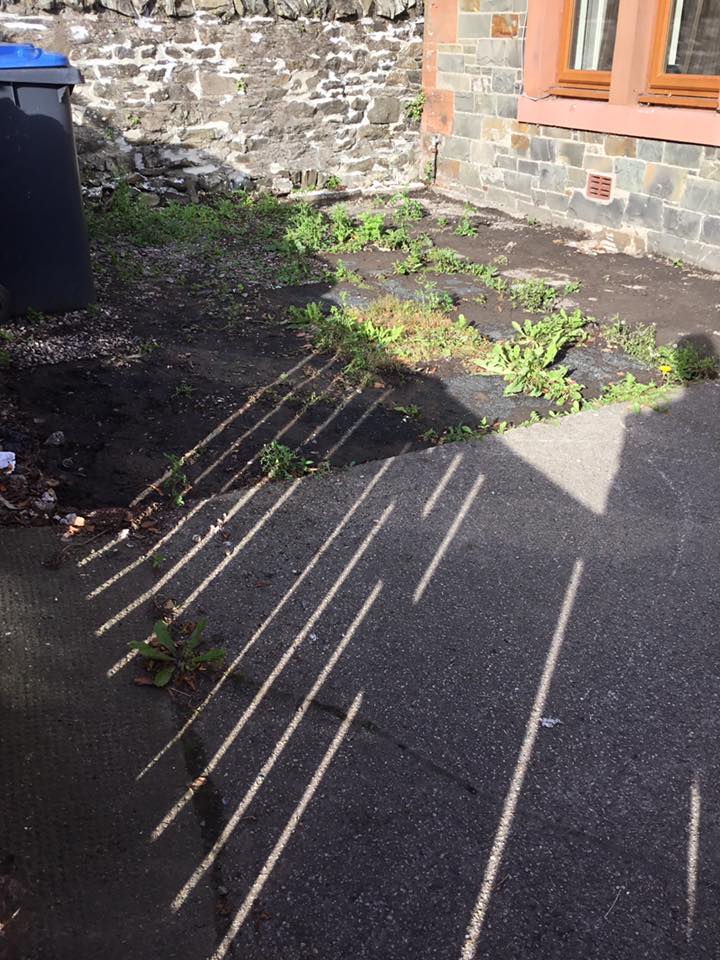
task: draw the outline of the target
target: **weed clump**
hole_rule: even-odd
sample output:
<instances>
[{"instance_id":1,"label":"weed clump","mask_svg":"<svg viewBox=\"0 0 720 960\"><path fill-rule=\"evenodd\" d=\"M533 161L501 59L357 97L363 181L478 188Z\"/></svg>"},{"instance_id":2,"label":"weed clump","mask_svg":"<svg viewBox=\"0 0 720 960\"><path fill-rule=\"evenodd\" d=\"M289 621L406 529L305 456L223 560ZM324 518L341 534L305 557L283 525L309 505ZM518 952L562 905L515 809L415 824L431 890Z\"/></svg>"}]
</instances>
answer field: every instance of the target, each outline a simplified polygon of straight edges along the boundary
<instances>
[{"instance_id":1,"label":"weed clump","mask_svg":"<svg viewBox=\"0 0 720 960\"><path fill-rule=\"evenodd\" d=\"M405 224L422 220L425 215L424 209L421 203L415 199L411 198L406 194L401 193L397 193L388 201L388 205L394 208L393 215L393 219L396 225L401 226Z\"/></svg>"},{"instance_id":2,"label":"weed clump","mask_svg":"<svg viewBox=\"0 0 720 960\"><path fill-rule=\"evenodd\" d=\"M233 223L239 210L246 204L246 195L237 194L233 197L218 197L206 203L184 204L174 200L164 206L150 207L140 194L132 191L126 183L119 183L109 204L104 210L94 207L88 208L87 217L90 234L95 238L108 240L123 237L140 246L162 246L169 242L204 240L221 237L233 229Z\"/></svg>"},{"instance_id":3,"label":"weed clump","mask_svg":"<svg viewBox=\"0 0 720 960\"><path fill-rule=\"evenodd\" d=\"M513 321L515 335L511 340L495 344L487 358L477 362L489 373L499 374L506 382L505 395L525 394L532 397L542 397L560 406L568 405L574 413L582 409L584 387L569 377L569 369L562 365L552 367L564 349L585 339L587 319L579 309L571 313L561 310L534 323L528 319L523 326Z\"/></svg>"},{"instance_id":4,"label":"weed clump","mask_svg":"<svg viewBox=\"0 0 720 960\"><path fill-rule=\"evenodd\" d=\"M184 458L173 454L165 454L165 458L168 462L168 476L164 482L163 489L175 507L181 507L185 505L184 495L188 486L188 478L184 468L186 462Z\"/></svg>"},{"instance_id":5,"label":"weed clump","mask_svg":"<svg viewBox=\"0 0 720 960\"><path fill-rule=\"evenodd\" d=\"M439 306L435 299L443 295L432 289L426 292L425 303L412 300L403 301L391 296L383 297L362 309L350 307L345 300L325 313L319 303L312 303L304 308L290 307L289 314L291 324L311 329L314 346L319 349L336 351L345 362L344 373L353 381L366 382L372 375L393 372L401 367L441 358L469 359L487 351L488 342L462 315L456 319L449 317L442 299Z\"/></svg>"},{"instance_id":6,"label":"weed clump","mask_svg":"<svg viewBox=\"0 0 720 960\"><path fill-rule=\"evenodd\" d=\"M199 649L207 623L205 618L193 625L189 625L187 634L177 640L173 639L170 628L163 620L157 621L154 626L154 636L151 642L132 642L128 645L143 658L152 677L152 684L157 687L167 687L173 679L183 679L193 688L193 674L205 669L210 664L222 660L225 655L224 649L216 647L199 653Z\"/></svg>"},{"instance_id":7,"label":"weed clump","mask_svg":"<svg viewBox=\"0 0 720 960\"><path fill-rule=\"evenodd\" d=\"M655 325L629 325L617 317L604 331L605 340L609 346L622 349L627 355L641 363L659 370L667 383L677 384L712 378L717 374L718 364L715 358L702 352L692 343L670 346L658 345Z\"/></svg>"},{"instance_id":8,"label":"weed clump","mask_svg":"<svg viewBox=\"0 0 720 960\"><path fill-rule=\"evenodd\" d=\"M670 388L670 384L642 383L632 374L628 373L620 380L615 383L606 385L603 390L602 395L596 403L600 406L619 403L632 403L635 409L639 410L642 406L655 406L667 397Z\"/></svg>"},{"instance_id":9,"label":"weed clump","mask_svg":"<svg viewBox=\"0 0 720 960\"><path fill-rule=\"evenodd\" d=\"M421 92L404 106L404 113L408 120L418 123L421 121L426 101L425 93Z\"/></svg>"},{"instance_id":10,"label":"weed clump","mask_svg":"<svg viewBox=\"0 0 720 960\"><path fill-rule=\"evenodd\" d=\"M271 480L289 480L303 476L310 472L313 465L313 461L300 457L285 445L275 440L264 445L260 452L260 466L263 474Z\"/></svg>"}]
</instances>

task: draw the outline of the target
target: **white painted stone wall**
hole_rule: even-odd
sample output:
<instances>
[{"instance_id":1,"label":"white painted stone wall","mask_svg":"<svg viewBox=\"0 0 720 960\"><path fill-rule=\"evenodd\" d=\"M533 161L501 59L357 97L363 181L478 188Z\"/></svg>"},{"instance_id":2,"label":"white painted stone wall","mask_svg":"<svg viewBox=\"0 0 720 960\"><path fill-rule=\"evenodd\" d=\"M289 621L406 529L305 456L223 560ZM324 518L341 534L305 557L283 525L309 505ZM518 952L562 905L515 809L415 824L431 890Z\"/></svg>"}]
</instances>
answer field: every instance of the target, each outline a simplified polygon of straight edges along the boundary
<instances>
[{"instance_id":1,"label":"white painted stone wall","mask_svg":"<svg viewBox=\"0 0 720 960\"><path fill-rule=\"evenodd\" d=\"M103 9L83 13L66 8L57 13L11 7L0 13L0 42L28 42L67 53L86 80L73 97L81 165L87 183L131 169L149 175L194 176L206 184L255 182L263 186L283 184L312 187L335 175L347 186L406 182L417 178L419 125L405 115L405 106L419 94L422 50L422 19L416 8L405 9L399 0L399 18L354 16L349 19L285 19L274 16L220 17L201 9L186 17L125 16Z\"/></svg>"}]
</instances>

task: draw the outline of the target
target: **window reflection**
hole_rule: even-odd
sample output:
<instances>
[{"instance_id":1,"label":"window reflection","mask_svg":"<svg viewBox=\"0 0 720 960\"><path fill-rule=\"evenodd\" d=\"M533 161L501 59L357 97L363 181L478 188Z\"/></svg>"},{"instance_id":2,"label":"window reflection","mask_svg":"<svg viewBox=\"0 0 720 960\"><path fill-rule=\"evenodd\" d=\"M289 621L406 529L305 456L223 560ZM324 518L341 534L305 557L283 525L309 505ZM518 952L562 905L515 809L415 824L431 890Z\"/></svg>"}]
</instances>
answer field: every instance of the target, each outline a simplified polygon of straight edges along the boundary
<instances>
[{"instance_id":1,"label":"window reflection","mask_svg":"<svg viewBox=\"0 0 720 960\"><path fill-rule=\"evenodd\" d=\"M570 63L570 69L596 71L610 71L612 67L618 12L619 0L576 0Z\"/></svg>"},{"instance_id":2,"label":"window reflection","mask_svg":"<svg viewBox=\"0 0 720 960\"><path fill-rule=\"evenodd\" d=\"M674 4L670 24L666 62L666 72L671 74L720 75L720 0L674 0Z\"/></svg>"}]
</instances>

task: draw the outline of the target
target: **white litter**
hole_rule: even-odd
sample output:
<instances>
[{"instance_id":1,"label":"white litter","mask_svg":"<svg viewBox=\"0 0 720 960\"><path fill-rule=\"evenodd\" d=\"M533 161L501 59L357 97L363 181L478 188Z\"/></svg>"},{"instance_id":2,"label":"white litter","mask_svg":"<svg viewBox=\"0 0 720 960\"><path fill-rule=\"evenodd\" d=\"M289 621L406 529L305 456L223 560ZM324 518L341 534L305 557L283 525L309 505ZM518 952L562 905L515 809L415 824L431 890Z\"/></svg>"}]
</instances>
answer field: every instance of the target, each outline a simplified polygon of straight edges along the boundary
<instances>
[{"instance_id":1,"label":"white litter","mask_svg":"<svg viewBox=\"0 0 720 960\"><path fill-rule=\"evenodd\" d=\"M562 725L562 721L557 718L544 717L540 719L540 723L542 727L553 728L558 725Z\"/></svg>"},{"instance_id":2,"label":"white litter","mask_svg":"<svg viewBox=\"0 0 720 960\"><path fill-rule=\"evenodd\" d=\"M16 465L16 454L13 452L0 451L0 471L5 471L8 473L12 473Z\"/></svg>"},{"instance_id":3,"label":"white litter","mask_svg":"<svg viewBox=\"0 0 720 960\"><path fill-rule=\"evenodd\" d=\"M34 508L39 512L50 515L54 513L57 505L57 497L53 489L51 489L44 492L40 498L35 500L33 503Z\"/></svg>"}]
</instances>

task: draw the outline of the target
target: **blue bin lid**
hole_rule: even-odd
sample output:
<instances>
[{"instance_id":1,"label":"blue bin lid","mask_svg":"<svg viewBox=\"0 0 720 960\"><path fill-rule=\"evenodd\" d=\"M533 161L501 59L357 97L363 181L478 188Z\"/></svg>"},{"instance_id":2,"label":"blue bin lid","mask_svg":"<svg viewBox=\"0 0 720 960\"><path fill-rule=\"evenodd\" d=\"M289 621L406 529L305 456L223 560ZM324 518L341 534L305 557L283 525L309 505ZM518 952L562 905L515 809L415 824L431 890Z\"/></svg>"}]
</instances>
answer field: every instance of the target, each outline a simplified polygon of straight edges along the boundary
<instances>
[{"instance_id":1,"label":"blue bin lid","mask_svg":"<svg viewBox=\"0 0 720 960\"><path fill-rule=\"evenodd\" d=\"M13 68L15 69L36 68L61 67L68 66L69 62L67 56L61 53L45 51L31 44L0 44L0 70Z\"/></svg>"}]
</instances>

